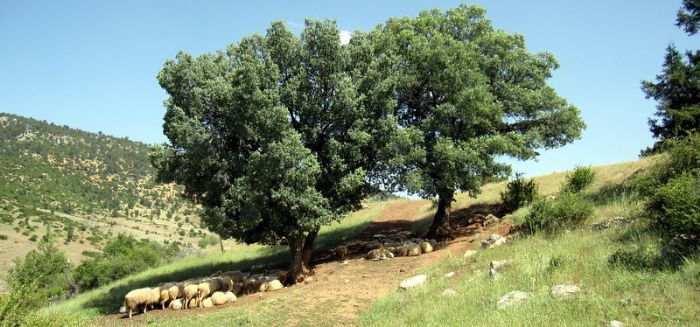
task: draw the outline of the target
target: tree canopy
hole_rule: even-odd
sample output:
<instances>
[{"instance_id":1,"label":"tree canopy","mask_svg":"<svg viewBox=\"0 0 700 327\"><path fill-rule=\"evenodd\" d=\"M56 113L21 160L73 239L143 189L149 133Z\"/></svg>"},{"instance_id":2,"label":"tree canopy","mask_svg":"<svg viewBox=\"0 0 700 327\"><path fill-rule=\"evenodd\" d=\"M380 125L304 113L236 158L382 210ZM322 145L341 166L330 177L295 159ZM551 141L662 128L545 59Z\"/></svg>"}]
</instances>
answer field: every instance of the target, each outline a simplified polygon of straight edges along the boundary
<instances>
[{"instance_id":1,"label":"tree canopy","mask_svg":"<svg viewBox=\"0 0 700 327\"><path fill-rule=\"evenodd\" d=\"M688 51L682 53L673 45L668 45L661 74L656 76L656 83L649 81L642 81L642 89L647 97L657 101L656 119L649 119L650 130L658 142L650 149L644 151L652 151L664 149L667 142L684 138L690 134L696 132L700 129L700 50ZM678 11L677 25L691 35L696 34L700 15L700 1L694 0L686 0L682 2L684 7Z\"/></svg>"},{"instance_id":2,"label":"tree canopy","mask_svg":"<svg viewBox=\"0 0 700 327\"><path fill-rule=\"evenodd\" d=\"M287 243L292 255L291 273L294 281L301 280L307 272L314 242L321 226L342 218L349 211L359 207L360 201L375 190L370 181L377 161L379 131L393 126L391 118L372 114L376 110L365 102L353 77L349 46L341 45L335 21L306 20L306 27L299 38L287 30L283 22L274 22L264 36L252 35L220 52L194 57L180 52L174 60L167 61L157 79L167 92L164 132L171 142L154 150L152 160L161 181L174 181L185 185L185 194L205 207L203 220L209 228L224 237L233 237L249 243L277 244Z\"/></svg>"},{"instance_id":3,"label":"tree canopy","mask_svg":"<svg viewBox=\"0 0 700 327\"><path fill-rule=\"evenodd\" d=\"M494 177L505 176L510 173L510 166L496 159L501 156L529 159L538 156L538 149L559 147L578 138L584 126L577 109L559 96L546 82L558 65L553 55L546 53L531 53L527 51L523 36L495 29L484 15L485 11L480 7L463 5L445 12L438 10L425 11L415 18L392 18L366 36L378 61L376 67L384 67L385 81L392 89L394 113L402 130L391 146L410 151L395 151L399 154L391 162L398 185L424 197L439 196L439 203L430 234L437 235L449 232L449 212L455 191L464 191L473 195L478 194L481 184Z\"/></svg>"}]
</instances>

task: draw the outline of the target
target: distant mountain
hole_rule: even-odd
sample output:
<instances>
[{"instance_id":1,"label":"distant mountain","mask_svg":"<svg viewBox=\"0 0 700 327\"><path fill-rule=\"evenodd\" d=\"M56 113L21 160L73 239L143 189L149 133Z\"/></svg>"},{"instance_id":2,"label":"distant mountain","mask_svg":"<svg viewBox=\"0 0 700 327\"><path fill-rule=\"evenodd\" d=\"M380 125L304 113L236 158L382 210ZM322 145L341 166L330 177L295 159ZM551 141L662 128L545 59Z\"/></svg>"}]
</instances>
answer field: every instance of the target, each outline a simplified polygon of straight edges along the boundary
<instances>
[{"instance_id":1,"label":"distant mountain","mask_svg":"<svg viewBox=\"0 0 700 327\"><path fill-rule=\"evenodd\" d=\"M22 248L21 244L32 245L40 237L50 234L63 243L70 257L80 260L83 255L99 248L106 238L121 232L168 243L196 244L206 233L199 224L198 208L180 197L181 189L174 184L164 185L154 183L151 177L153 172L148 159L149 145L127 139L97 134L11 114L0 113L0 265L6 266L6 259L20 255L32 247Z\"/></svg>"}]
</instances>

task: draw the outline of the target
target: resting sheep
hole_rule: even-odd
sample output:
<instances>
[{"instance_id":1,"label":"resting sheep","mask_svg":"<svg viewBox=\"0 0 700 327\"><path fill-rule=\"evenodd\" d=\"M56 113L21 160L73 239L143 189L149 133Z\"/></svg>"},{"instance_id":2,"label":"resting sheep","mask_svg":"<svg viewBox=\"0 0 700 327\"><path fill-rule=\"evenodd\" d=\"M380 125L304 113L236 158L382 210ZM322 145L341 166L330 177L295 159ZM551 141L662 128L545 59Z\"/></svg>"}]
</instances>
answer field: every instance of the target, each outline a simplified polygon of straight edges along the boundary
<instances>
[{"instance_id":1,"label":"resting sheep","mask_svg":"<svg viewBox=\"0 0 700 327\"><path fill-rule=\"evenodd\" d=\"M175 310L179 310L182 309L183 305L183 300L179 298L178 299L172 300L169 304L168 308Z\"/></svg>"},{"instance_id":2,"label":"resting sheep","mask_svg":"<svg viewBox=\"0 0 700 327\"><path fill-rule=\"evenodd\" d=\"M214 292L223 289L223 282L222 278L218 277L206 281L201 283L196 287L198 287L197 296L197 301L202 308L202 300L207 297Z\"/></svg>"}]
</instances>

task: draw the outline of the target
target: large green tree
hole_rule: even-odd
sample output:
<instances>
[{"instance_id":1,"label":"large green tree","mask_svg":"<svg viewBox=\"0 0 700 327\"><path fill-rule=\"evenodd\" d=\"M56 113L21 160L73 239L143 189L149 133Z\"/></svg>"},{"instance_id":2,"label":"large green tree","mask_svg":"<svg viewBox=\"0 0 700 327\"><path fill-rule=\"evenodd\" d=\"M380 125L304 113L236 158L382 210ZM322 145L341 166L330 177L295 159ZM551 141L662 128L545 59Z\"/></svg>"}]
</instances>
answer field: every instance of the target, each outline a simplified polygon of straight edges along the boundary
<instances>
[{"instance_id":1,"label":"large green tree","mask_svg":"<svg viewBox=\"0 0 700 327\"><path fill-rule=\"evenodd\" d=\"M307 20L306 27L299 37L288 31L282 22L273 23L265 36L253 35L221 51L194 58L184 53L167 62L157 78L167 94L164 132L171 142L155 150L151 158L161 181L173 181L185 185L185 194L205 207L203 220L209 228L224 237L232 237L249 243L288 244L292 258L290 268L292 282L301 281L308 272L314 244L321 226L342 218L349 211L359 207L360 201L375 190L370 183L377 169L379 143L395 125L384 109L372 105L359 91L350 60L350 46L340 44L336 22Z\"/></svg>"},{"instance_id":2,"label":"large green tree","mask_svg":"<svg viewBox=\"0 0 700 327\"><path fill-rule=\"evenodd\" d=\"M479 7L463 5L447 11L433 10L421 12L417 18L392 18L364 37L376 62L374 71L383 71L385 88L390 88L395 112L401 130L388 146L396 149L399 154L389 161L397 183L409 191L427 198L438 196L438 208L428 234L441 237L451 232L449 217L455 192L461 190L475 196L484 182L498 176L507 176L511 168L497 158L505 156L528 159L538 156L537 150L558 147L568 143L579 137L584 125L576 108L557 95L545 82L559 65L550 53L528 53L522 36L495 29L484 16L485 10Z\"/></svg>"},{"instance_id":3,"label":"large green tree","mask_svg":"<svg viewBox=\"0 0 700 327\"><path fill-rule=\"evenodd\" d=\"M650 130L657 141L653 148L645 151L653 151L663 149L665 144L669 141L683 138L692 133L697 132L700 128L700 51L686 51L684 55L676 49L674 45L670 45L667 49L661 74L656 76L656 83L649 81L642 81L642 89L645 93L647 98L651 98L657 101L656 119L649 119ZM700 17L700 1L694 0L685 0L677 15L677 26L681 27L691 35L696 34Z\"/></svg>"}]
</instances>

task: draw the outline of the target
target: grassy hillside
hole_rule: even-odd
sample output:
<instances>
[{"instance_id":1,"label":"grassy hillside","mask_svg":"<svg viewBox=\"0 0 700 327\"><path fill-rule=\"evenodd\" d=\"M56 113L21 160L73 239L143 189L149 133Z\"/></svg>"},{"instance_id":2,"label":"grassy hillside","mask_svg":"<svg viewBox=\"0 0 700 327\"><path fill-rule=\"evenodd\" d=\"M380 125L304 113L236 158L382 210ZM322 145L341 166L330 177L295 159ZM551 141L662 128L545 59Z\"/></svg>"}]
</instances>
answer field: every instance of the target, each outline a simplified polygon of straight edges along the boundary
<instances>
[{"instance_id":1,"label":"grassy hillside","mask_svg":"<svg viewBox=\"0 0 700 327\"><path fill-rule=\"evenodd\" d=\"M4 279L6 272L14 258L22 256L35 247L38 240L50 233L60 242L60 246L75 263L104 246L105 240L120 233L132 234L139 239L146 238L160 242L177 242L195 245L206 234L199 224L198 209L177 195L180 190L174 185L157 185L151 179L152 172L148 158L149 148L146 144L100 134L96 134L9 114L0 113L0 267L0 280ZM4 287L0 281L0 292Z\"/></svg>"},{"instance_id":2,"label":"grassy hillside","mask_svg":"<svg viewBox=\"0 0 700 327\"><path fill-rule=\"evenodd\" d=\"M533 235L517 234L513 244L489 250L479 250L476 256L467 259L453 254L452 244L446 248L446 259L411 270L410 274L425 273L430 277L426 286L410 291L395 290L382 298L377 290L376 302L360 304L365 308L358 316L350 316L340 308L353 298L338 297L310 284L279 295L266 295L265 300L252 300L200 314L195 312L144 314L139 322L167 326L191 325L212 326L229 323L251 326L263 326L279 324L331 326L340 321L330 316L340 315L354 325L383 326L430 326L469 325L560 326L582 325L599 326L617 319L633 326L687 325L699 319L700 263L696 258L662 268L647 263L659 259L662 240L641 217L641 202L621 184L631 176L649 167L654 157L637 161L594 167L597 178L584 195L595 204L595 214L581 227L556 235L537 234ZM284 249L231 244L226 245L235 250L224 256L212 253L200 258L193 258L138 274L44 310L40 316L57 318L61 324L94 325L105 323L100 317L116 309L121 300L119 293L135 287L205 275L221 269L259 269L284 262L287 257ZM352 238L370 221L381 216L407 215L403 208L411 208L412 200L395 200L386 202L372 202L367 209L354 213L345 221L322 230L321 248ZM475 199L460 194L454 211L457 216L498 202L505 183L484 185L482 194ZM567 171L534 178L543 194L556 194L563 184ZM528 292L530 297L519 306L506 310L496 310L496 302L501 296L514 289ZM565 300L554 299L549 293L551 285L572 283L582 287L582 293ZM432 214L422 202L413 206L412 217L395 217L414 220L414 230L424 229ZM589 224L622 216L630 223L600 231L590 230ZM508 260L510 264L497 281L488 278L488 267L491 260ZM529 208L524 208L504 218L503 224L521 223ZM397 285L401 278L395 272L386 271L385 284ZM309 305L309 296L319 296L330 299L320 304L325 310ZM440 295L448 287L459 294L452 299ZM362 289L363 276L348 277ZM448 272L457 272L450 280L444 276ZM466 248L476 248L478 243L468 244ZM338 263L330 262L327 267L338 267ZM108 323L119 322L109 318Z\"/></svg>"}]
</instances>

